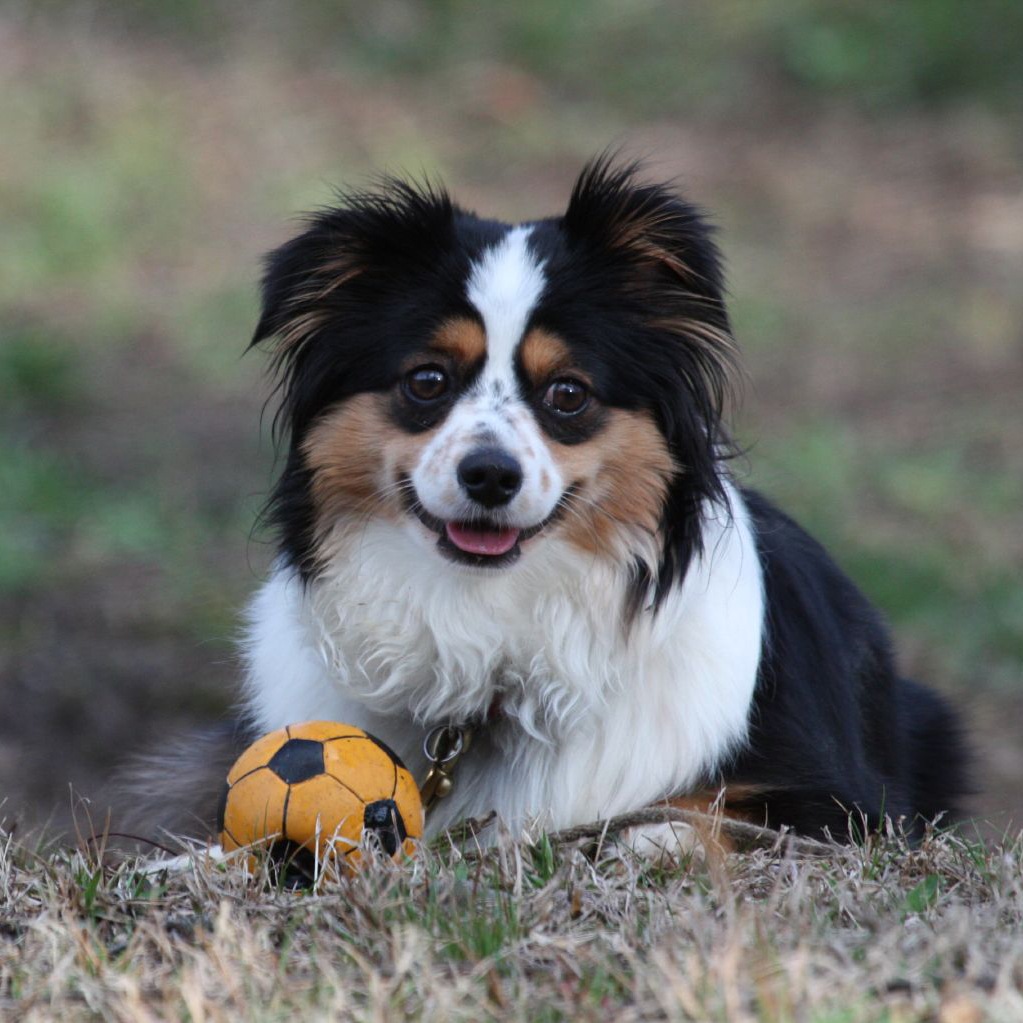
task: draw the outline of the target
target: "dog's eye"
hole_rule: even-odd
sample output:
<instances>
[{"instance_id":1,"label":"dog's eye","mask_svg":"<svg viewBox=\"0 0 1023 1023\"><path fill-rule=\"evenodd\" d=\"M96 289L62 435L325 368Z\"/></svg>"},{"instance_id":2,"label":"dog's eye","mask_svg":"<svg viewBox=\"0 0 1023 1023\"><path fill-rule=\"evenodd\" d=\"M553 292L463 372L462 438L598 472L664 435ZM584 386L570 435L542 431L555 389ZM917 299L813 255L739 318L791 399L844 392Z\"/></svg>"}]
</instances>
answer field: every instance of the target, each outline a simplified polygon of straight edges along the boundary
<instances>
[{"instance_id":1,"label":"dog's eye","mask_svg":"<svg viewBox=\"0 0 1023 1023\"><path fill-rule=\"evenodd\" d=\"M589 402L589 392L583 384L576 380L567 378L552 381L544 396L543 402L546 407L562 415L574 415L584 410Z\"/></svg>"},{"instance_id":2,"label":"dog's eye","mask_svg":"<svg viewBox=\"0 0 1023 1023\"><path fill-rule=\"evenodd\" d=\"M444 396L448 391L450 383L447 372L438 365L428 365L414 369L406 375L403 381L403 389L407 396L418 402L433 402Z\"/></svg>"}]
</instances>

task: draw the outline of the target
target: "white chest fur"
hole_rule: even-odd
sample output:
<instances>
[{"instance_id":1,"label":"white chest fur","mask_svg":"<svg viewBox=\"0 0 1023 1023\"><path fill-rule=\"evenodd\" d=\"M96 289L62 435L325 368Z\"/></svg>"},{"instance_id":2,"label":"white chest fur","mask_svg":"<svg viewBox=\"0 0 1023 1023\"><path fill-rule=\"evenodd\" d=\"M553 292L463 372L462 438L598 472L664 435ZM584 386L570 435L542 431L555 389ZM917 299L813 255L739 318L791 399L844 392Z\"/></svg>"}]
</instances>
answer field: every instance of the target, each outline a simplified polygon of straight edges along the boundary
<instances>
[{"instance_id":1,"label":"white chest fur","mask_svg":"<svg viewBox=\"0 0 1023 1023\"><path fill-rule=\"evenodd\" d=\"M627 628L621 618L625 579L618 565L582 555L556 540L544 540L508 570L471 573L443 563L403 531L381 520L344 539L324 576L306 587L287 569L277 568L251 604L246 645L248 708L261 731L308 719L337 719L365 727L394 747L419 779L426 769L420 746L429 726L482 718L499 698L500 718L482 730L470 753L459 765L455 792L431 814L430 833L467 815L480 816L494 809L514 829L534 818L552 829L624 812L699 783L744 736L762 643L763 601L760 565L741 498L732 490L733 515L709 514L704 527L705 552L655 613L645 611Z\"/></svg>"}]
</instances>

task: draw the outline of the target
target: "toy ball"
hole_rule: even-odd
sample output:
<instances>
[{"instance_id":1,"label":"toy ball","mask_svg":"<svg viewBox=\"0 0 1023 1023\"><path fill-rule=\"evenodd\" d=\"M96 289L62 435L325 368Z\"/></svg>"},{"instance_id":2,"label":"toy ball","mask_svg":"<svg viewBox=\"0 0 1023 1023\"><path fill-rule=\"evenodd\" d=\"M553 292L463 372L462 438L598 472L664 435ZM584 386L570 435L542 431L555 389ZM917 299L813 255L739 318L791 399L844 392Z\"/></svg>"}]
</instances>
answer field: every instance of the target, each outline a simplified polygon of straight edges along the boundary
<instances>
[{"instance_id":1,"label":"toy ball","mask_svg":"<svg viewBox=\"0 0 1023 1023\"><path fill-rule=\"evenodd\" d=\"M315 721L290 725L263 736L242 753L229 772L217 815L222 847L226 852L245 847L264 848L275 876L293 888L312 883L325 867L336 865L350 871L362 861L365 840L373 841L394 860L411 853L423 832L424 814L419 792L411 773L384 743L357 727L335 722ZM258 859L252 855L248 864L254 869Z\"/></svg>"}]
</instances>

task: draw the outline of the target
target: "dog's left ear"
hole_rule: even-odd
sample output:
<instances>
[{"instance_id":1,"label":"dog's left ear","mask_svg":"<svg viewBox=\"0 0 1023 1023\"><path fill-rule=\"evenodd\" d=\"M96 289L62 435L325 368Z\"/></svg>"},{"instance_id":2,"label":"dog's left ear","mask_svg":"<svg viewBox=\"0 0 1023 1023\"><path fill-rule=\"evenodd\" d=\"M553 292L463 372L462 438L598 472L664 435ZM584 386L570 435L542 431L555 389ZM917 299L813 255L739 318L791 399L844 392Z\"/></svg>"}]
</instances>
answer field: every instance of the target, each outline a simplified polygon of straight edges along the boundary
<instances>
[{"instance_id":1,"label":"dog's left ear","mask_svg":"<svg viewBox=\"0 0 1023 1023\"><path fill-rule=\"evenodd\" d=\"M643 309L647 324L671 351L675 369L700 409L711 434L715 433L737 374L737 352L724 301L724 283L721 258L713 239L714 230L700 209L675 194L667 185L640 183L637 164L617 165L611 155L603 155L586 166L576 184L562 224L569 235L613 260L628 283L630 297Z\"/></svg>"},{"instance_id":2,"label":"dog's left ear","mask_svg":"<svg viewBox=\"0 0 1023 1023\"><path fill-rule=\"evenodd\" d=\"M661 563L654 579L641 564L637 568L632 604L634 610L650 605L652 584L655 606L684 575L692 558L702 550L701 518L708 503L728 506L720 460L732 449L722 419L737 377L736 348L725 308L723 274L712 228L701 212L667 186L640 182L637 164L619 165L607 154L589 164L578 179L562 223L570 239L610 269L607 276L638 320L637 358L642 359L649 386L643 391L666 437L678 470L669 488L662 517L663 542Z\"/></svg>"},{"instance_id":3,"label":"dog's left ear","mask_svg":"<svg viewBox=\"0 0 1023 1023\"><path fill-rule=\"evenodd\" d=\"M720 255L712 239L713 230L701 210L678 196L666 185L638 181L641 165L637 163L616 164L612 156L606 154L588 163L577 180L564 219L565 229L574 236L582 236L606 249L628 254L640 261L658 265L698 294L720 302L723 283Z\"/></svg>"}]
</instances>

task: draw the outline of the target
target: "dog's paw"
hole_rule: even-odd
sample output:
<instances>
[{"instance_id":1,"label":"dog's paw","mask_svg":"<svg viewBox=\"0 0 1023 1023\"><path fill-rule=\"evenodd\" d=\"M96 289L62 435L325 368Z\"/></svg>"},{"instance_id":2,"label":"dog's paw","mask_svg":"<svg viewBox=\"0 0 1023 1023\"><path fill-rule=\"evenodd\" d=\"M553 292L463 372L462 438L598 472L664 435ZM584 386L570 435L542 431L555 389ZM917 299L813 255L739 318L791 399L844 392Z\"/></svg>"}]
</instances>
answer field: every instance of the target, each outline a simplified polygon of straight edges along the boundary
<instances>
[{"instance_id":1,"label":"dog's paw","mask_svg":"<svg viewBox=\"0 0 1023 1023\"><path fill-rule=\"evenodd\" d=\"M702 856L705 852L705 843L698 830L689 824L675 821L656 824L650 824L634 826L623 831L620 837L621 844L636 854L653 862L665 865L673 864L694 856Z\"/></svg>"}]
</instances>

